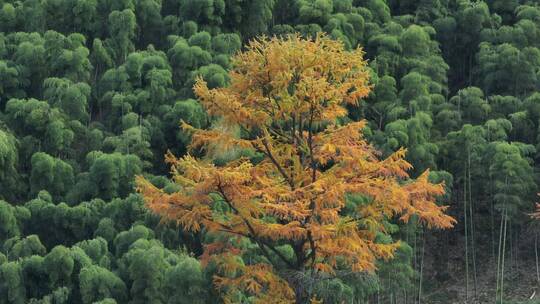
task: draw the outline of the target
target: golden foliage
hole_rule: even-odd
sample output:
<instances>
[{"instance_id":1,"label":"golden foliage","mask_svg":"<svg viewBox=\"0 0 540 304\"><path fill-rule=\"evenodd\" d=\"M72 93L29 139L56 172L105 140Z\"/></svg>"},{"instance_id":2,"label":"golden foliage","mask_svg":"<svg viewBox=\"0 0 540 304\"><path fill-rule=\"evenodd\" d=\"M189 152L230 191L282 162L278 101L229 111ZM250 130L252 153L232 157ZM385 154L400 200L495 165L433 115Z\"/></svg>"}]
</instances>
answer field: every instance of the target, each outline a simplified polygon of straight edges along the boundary
<instances>
[{"instance_id":1,"label":"golden foliage","mask_svg":"<svg viewBox=\"0 0 540 304\"><path fill-rule=\"evenodd\" d=\"M375 241L377 233L385 233L384 220L397 217L406 222L414 215L427 227L450 228L455 221L444 213L445 207L436 206L435 198L444 193L443 185L430 184L427 171L415 180L409 179L407 172L412 166L404 160L405 153L403 149L384 159L362 136L365 121L339 125L336 119L347 115L346 104L356 104L369 93L368 73L361 49L345 51L341 42L321 36L309 41L293 35L287 39L265 38L251 42L245 51L234 58L230 86L211 90L201 78L197 80L193 90L210 115L222 117L225 123L241 129L244 138L236 138L223 130L198 130L184 124L184 128L193 132L192 148L200 149L220 142L222 147L235 146L251 149L265 157L257 163L241 158L222 166L214 166L209 159L197 159L189 155L179 158L167 155L174 181L183 188L180 192L168 194L157 188L143 178L136 180L150 210L169 220L175 221L187 231L204 231L246 238L257 244L270 263L274 260L298 270L311 269L317 272L334 273L338 263L346 263L354 271L374 271L376 259L391 259L399 243L382 244ZM222 245L212 244L206 248L215 253L205 253L205 259L219 258L224 275L215 278L215 286L226 291L226 302L236 289L258 296L261 303L285 303L294 301L294 293L284 280L275 274L270 264L243 265L231 251L220 253ZM352 214L344 214L347 194L360 193L371 199L369 203L358 205ZM276 249L277 244L289 244L294 250L294 259L287 258ZM216 205L226 206L225 211L216 212Z\"/></svg>"},{"instance_id":2,"label":"golden foliage","mask_svg":"<svg viewBox=\"0 0 540 304\"><path fill-rule=\"evenodd\" d=\"M294 303L294 293L285 280L284 280L272 272L272 268L266 264L243 265L242 263L238 263L234 256L228 255L227 258L220 257L220 266L230 268L237 266L234 270L236 275L233 279L228 276L214 276L214 283L217 288L225 291L224 303L233 303L230 299L234 297L235 293L239 292L246 292L257 296L254 303L257 304L281 304Z\"/></svg>"}]
</instances>

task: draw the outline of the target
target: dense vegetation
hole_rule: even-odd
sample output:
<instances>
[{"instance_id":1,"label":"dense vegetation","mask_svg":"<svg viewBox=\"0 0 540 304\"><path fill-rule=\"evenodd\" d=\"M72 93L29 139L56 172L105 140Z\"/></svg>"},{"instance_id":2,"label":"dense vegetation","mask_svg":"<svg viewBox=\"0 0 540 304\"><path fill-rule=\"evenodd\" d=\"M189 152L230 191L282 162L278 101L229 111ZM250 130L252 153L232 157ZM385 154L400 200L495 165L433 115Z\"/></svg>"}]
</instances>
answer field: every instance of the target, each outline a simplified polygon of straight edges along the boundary
<instances>
[{"instance_id":1,"label":"dense vegetation","mask_svg":"<svg viewBox=\"0 0 540 304\"><path fill-rule=\"evenodd\" d=\"M172 179L181 189L175 193L160 189L144 178L137 178L138 188L151 210L168 220L177 222L186 232L202 232L208 237L200 262L217 267L213 283L222 292L224 302L283 303L305 303L328 297L325 289L311 290L311 285L330 280L340 282L345 274L354 276L374 272L377 260L391 260L402 245L390 233L391 220L398 218L404 223L411 221L428 227L451 228L456 221L444 213L448 206L438 206L435 199L445 193L444 185L429 182L429 170L415 180L406 173L412 167L404 158L405 151L401 149L383 159L378 156L379 152L363 138L362 130L367 122L350 122L347 118L347 105L357 106L360 99L370 94L369 74L361 49L346 51L342 42L320 35L307 40L294 34L283 38L261 39L250 42L246 49L233 57L229 83L226 87L210 89L203 79L197 78L194 91L208 114L219 119L219 127L207 130L194 128L183 122L183 129L193 132L188 154L180 159L168 153L167 162L171 164ZM232 148L252 157L239 157L216 163L215 149L228 151Z\"/></svg>"},{"instance_id":2,"label":"dense vegetation","mask_svg":"<svg viewBox=\"0 0 540 304\"><path fill-rule=\"evenodd\" d=\"M230 57L259 34L284 36L292 32L311 38L324 31L351 50L362 45L369 64L371 92L359 105L348 106L349 121L368 120L362 133L386 157L404 146L408 151L406 158L413 166L410 175L416 179L429 168L431 182L445 182L447 193L439 198L440 205L450 205L449 213L459 221L453 230L428 232L420 222L388 222L389 237L378 240L382 243L402 240L393 260L377 262L378 271L312 282L310 292L326 303L355 303L372 302L404 303L436 301L430 298L448 284L463 282L464 293L443 295L502 302L510 297L505 290L538 279L538 266L534 269L537 230L530 218L536 198L540 148L540 61L540 2L531 0L425 0L419 1L367 0L0 0L0 303L217 303L221 291L212 287L213 276L220 270L200 262L199 258L214 236L200 232L188 233L148 211L135 188L135 176L142 175L154 185L172 194L181 188L169 180L169 167L163 160L168 149L176 156L185 155L192 134L179 126L181 120L198 129L220 129L220 121L208 115L191 90L199 76L213 89L229 85ZM241 156L257 158L239 149L225 149L213 148L215 164L223 164ZM528 278L520 275L519 260L529 260ZM364 204L363 197L350 197L353 204ZM488 269L498 270L490 277L481 276Z\"/></svg>"}]
</instances>

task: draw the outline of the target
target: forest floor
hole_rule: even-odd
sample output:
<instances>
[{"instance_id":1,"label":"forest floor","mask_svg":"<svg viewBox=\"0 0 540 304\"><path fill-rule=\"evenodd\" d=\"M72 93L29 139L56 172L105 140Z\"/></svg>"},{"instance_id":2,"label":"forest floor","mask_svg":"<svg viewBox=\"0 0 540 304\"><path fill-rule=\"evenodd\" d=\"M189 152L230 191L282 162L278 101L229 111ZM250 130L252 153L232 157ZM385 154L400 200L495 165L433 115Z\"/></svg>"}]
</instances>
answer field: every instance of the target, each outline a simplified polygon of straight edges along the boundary
<instances>
[{"instance_id":1,"label":"forest floor","mask_svg":"<svg viewBox=\"0 0 540 304\"><path fill-rule=\"evenodd\" d=\"M449 260L449 268L450 278L444 283L439 286L431 288L425 292L422 303L445 304L459 304L464 303L471 304L496 303L496 297L497 275L497 256L492 256L491 250L478 250L477 262L476 289L474 282L474 277L471 268L470 270L468 289L465 274L464 250L458 246L451 249ZM507 253L506 260L504 287L504 304L540 304L540 287L534 250L532 246L523 246L524 248L513 250L514 254ZM530 236L525 236L522 243L530 240ZM441 261L428 261L432 263Z\"/></svg>"},{"instance_id":2,"label":"forest floor","mask_svg":"<svg viewBox=\"0 0 540 304\"><path fill-rule=\"evenodd\" d=\"M449 282L443 285L440 289L433 291L431 295L426 296L426 303L456 304L460 303L496 303L496 286L497 276L496 259L488 261L488 263L495 266L479 270L477 276L476 293L474 286L473 278L469 279L468 297L467 292L466 282L464 278L454 278ZM505 303L540 303L540 289L537 282L535 266L534 261L520 261L515 266L509 267L505 276L504 295Z\"/></svg>"}]
</instances>

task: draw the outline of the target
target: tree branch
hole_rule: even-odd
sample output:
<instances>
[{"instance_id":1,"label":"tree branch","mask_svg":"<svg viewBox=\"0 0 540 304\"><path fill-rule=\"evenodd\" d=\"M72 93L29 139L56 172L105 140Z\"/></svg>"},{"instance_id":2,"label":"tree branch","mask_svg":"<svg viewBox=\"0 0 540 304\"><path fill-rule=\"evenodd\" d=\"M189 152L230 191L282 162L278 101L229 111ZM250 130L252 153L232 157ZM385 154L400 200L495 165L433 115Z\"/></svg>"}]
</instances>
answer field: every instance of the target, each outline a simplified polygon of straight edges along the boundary
<instances>
[{"instance_id":1,"label":"tree branch","mask_svg":"<svg viewBox=\"0 0 540 304\"><path fill-rule=\"evenodd\" d=\"M293 182L289 176L286 173L282 167L277 161L273 155L271 151L267 141L266 138L262 138L262 142L265 149L266 150L263 150L253 144L254 148L261 152L267 156L268 156L274 165L278 170L282 176L293 190L295 187Z\"/></svg>"},{"instance_id":2,"label":"tree branch","mask_svg":"<svg viewBox=\"0 0 540 304\"><path fill-rule=\"evenodd\" d=\"M224 200L229 206L242 220L246 225L252 235L247 237L255 241L259 246L269 261L272 262L269 254L265 247L266 246L272 251L284 262L291 268L295 269L294 268L293 264L280 252L271 245L264 240L257 237L255 230L249 221L240 215L239 211L233 205L225 193L220 183L218 183L218 189Z\"/></svg>"}]
</instances>

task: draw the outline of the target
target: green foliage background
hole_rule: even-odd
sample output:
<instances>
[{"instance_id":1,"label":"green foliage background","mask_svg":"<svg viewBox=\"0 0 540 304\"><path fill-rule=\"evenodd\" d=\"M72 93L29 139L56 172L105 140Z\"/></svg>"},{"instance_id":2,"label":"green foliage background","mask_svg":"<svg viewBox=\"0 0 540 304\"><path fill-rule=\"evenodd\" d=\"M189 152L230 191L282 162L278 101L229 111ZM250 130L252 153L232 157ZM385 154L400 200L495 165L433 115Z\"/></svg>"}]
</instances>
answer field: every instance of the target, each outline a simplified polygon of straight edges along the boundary
<instances>
[{"instance_id":1,"label":"green foliage background","mask_svg":"<svg viewBox=\"0 0 540 304\"><path fill-rule=\"evenodd\" d=\"M244 43L258 35L282 35L298 32L307 37L323 32L343 42L347 48L364 47L372 75L373 93L358 107L350 109L350 120L368 119L367 137L387 155L404 145L408 150L407 158L414 166L413 177L430 168L433 181L445 181L448 192L439 203L451 205L450 212L460 223L449 232L427 232L416 224L389 223L395 237L404 240L395 260L381 263L377 274L340 275L335 280L313 283L313 292L328 303L363 303L369 300L413 302L422 296L422 288L435 290L446 283L467 280L476 281L477 268L492 267L500 243L498 234L503 218L509 222L510 249L528 258L532 251L529 214L533 209L537 191L540 150L540 17L540 2L535 0L401 0L0 0L0 303L217 303L220 294L210 287L214 268L201 266L196 257L201 254L207 235L186 235L176 226L162 223L144 208L141 198L134 192L134 175L143 174L168 191L179 190L167 180L168 170L162 159L167 150L182 156L191 138L178 127L181 119L198 128L216 127L195 99L191 89L196 77L202 76L212 88L227 85L230 56L241 49ZM243 151L222 151L217 160L237 157ZM246 244L247 256L256 254L252 244ZM458 261L447 263L457 250ZM251 302L239 295L238 302Z\"/></svg>"}]
</instances>

